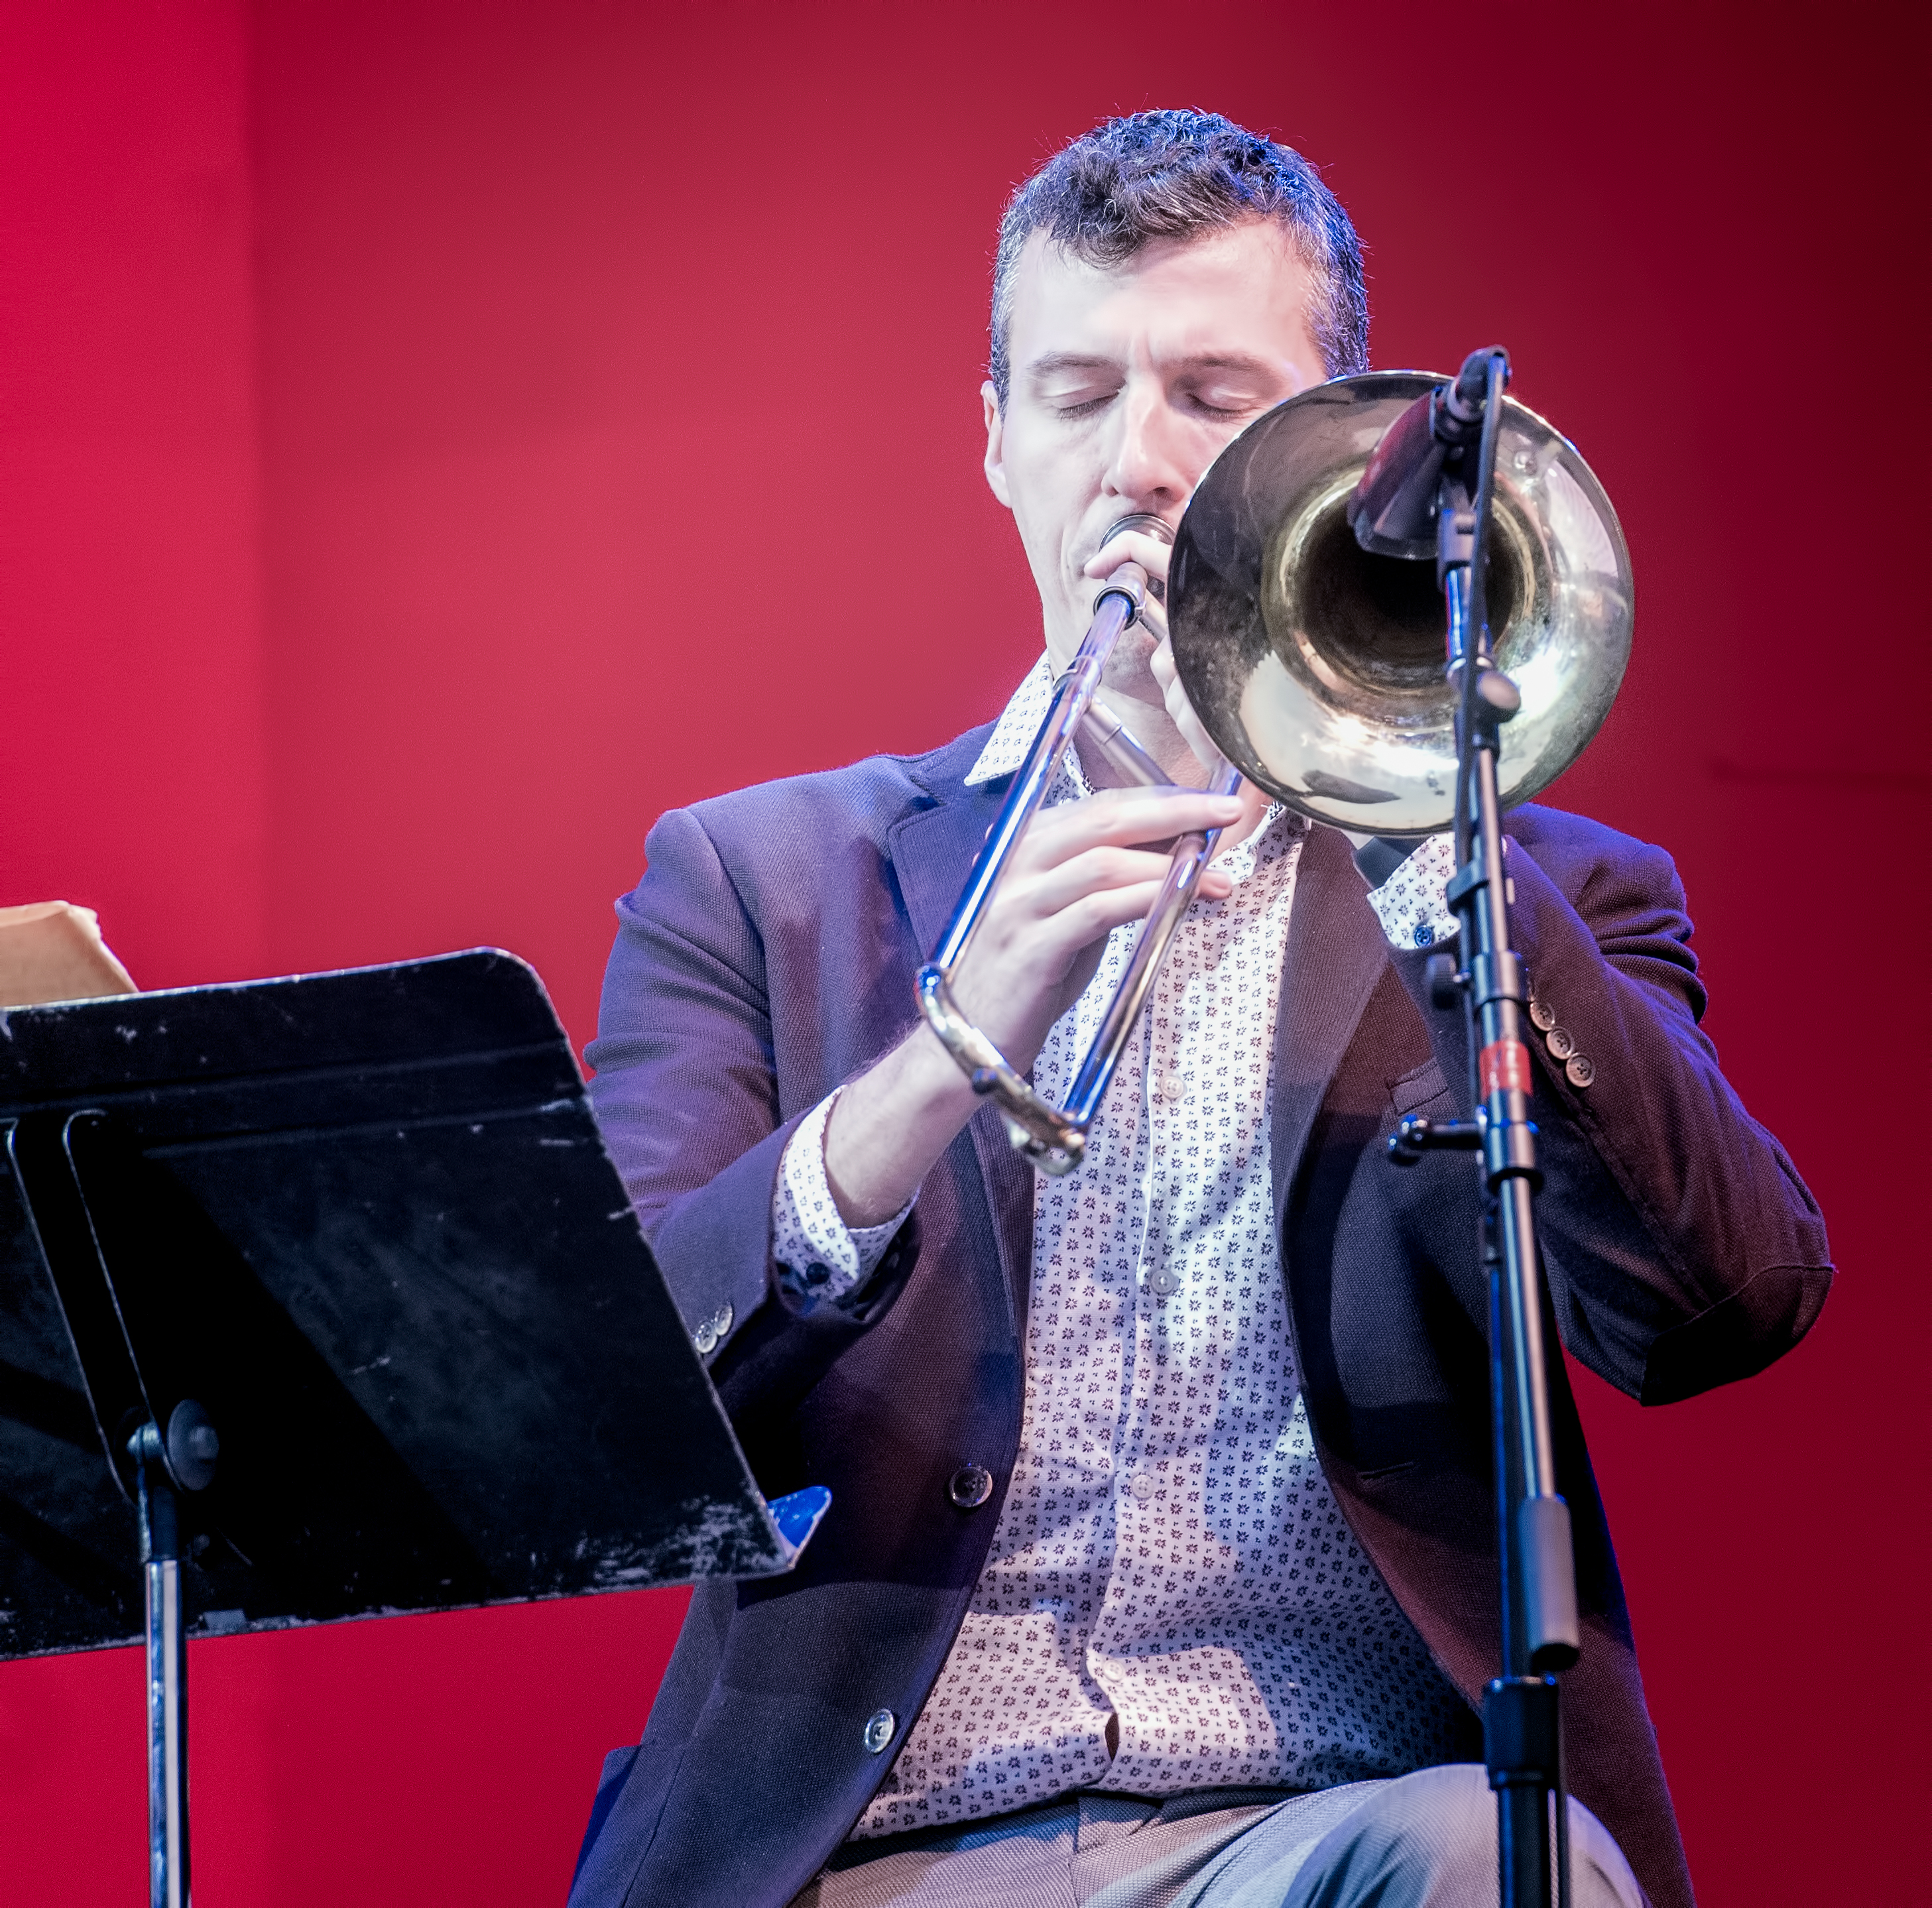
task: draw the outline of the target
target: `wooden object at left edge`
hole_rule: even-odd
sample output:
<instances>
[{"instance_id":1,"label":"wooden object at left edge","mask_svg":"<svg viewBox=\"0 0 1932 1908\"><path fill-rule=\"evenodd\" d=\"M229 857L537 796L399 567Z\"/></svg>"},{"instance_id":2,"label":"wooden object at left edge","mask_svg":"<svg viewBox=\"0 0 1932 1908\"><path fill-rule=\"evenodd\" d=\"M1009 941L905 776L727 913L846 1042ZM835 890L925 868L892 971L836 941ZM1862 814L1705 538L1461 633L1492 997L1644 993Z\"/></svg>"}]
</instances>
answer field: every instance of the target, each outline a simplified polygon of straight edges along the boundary
<instances>
[{"instance_id":1,"label":"wooden object at left edge","mask_svg":"<svg viewBox=\"0 0 1932 1908\"><path fill-rule=\"evenodd\" d=\"M101 938L94 911L61 900L0 908L0 1009L136 993L136 984Z\"/></svg>"}]
</instances>

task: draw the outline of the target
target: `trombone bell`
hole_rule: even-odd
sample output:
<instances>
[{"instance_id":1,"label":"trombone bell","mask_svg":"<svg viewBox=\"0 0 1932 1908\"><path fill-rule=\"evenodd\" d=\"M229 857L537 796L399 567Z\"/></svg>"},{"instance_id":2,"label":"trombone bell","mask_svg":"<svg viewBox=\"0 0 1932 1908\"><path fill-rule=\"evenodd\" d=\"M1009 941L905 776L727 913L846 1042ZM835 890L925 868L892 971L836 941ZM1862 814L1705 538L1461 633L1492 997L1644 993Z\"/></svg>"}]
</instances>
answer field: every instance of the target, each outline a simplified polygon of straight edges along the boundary
<instances>
[{"instance_id":1,"label":"trombone bell","mask_svg":"<svg viewBox=\"0 0 1932 1908\"><path fill-rule=\"evenodd\" d=\"M1228 760L1264 790L1310 818L1366 835L1417 837L1453 826L1456 782L1455 687L1445 673L1444 604L1432 563L1364 552L1347 522L1354 490L1384 431L1414 401L1446 380L1427 374L1370 373L1314 387L1265 414L1224 448L1195 492L1178 534L1167 607L1176 668L1196 712ZM1575 448L1533 412L1506 400L1498 446L1487 595L1496 664L1521 691L1523 707L1504 729L1498 772L1505 806L1529 800L1572 764L1606 718L1628 663L1633 619L1633 581L1625 542L1606 496Z\"/></svg>"}]
</instances>

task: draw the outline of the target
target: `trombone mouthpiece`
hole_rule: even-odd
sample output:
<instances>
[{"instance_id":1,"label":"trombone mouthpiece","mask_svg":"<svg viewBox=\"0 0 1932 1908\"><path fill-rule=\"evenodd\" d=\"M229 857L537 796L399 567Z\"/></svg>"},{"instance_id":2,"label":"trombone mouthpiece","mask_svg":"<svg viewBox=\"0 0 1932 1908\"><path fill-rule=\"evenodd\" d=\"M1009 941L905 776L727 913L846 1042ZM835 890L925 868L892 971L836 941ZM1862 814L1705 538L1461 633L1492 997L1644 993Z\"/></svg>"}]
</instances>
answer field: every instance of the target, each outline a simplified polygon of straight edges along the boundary
<instances>
[{"instance_id":1,"label":"trombone mouthpiece","mask_svg":"<svg viewBox=\"0 0 1932 1908\"><path fill-rule=\"evenodd\" d=\"M1115 521L1106 532L1099 546L1102 548L1122 534L1130 532L1146 534L1171 547L1174 541L1174 530L1161 518L1152 513L1131 513Z\"/></svg>"},{"instance_id":2,"label":"trombone mouthpiece","mask_svg":"<svg viewBox=\"0 0 1932 1908\"><path fill-rule=\"evenodd\" d=\"M1164 519L1151 513L1136 512L1124 516L1111 525L1102 536L1099 548L1102 549L1122 534L1131 532L1146 535L1170 547L1175 542L1174 530ZM1146 583L1147 594L1156 602L1165 601L1166 586L1159 580L1149 576Z\"/></svg>"}]
</instances>

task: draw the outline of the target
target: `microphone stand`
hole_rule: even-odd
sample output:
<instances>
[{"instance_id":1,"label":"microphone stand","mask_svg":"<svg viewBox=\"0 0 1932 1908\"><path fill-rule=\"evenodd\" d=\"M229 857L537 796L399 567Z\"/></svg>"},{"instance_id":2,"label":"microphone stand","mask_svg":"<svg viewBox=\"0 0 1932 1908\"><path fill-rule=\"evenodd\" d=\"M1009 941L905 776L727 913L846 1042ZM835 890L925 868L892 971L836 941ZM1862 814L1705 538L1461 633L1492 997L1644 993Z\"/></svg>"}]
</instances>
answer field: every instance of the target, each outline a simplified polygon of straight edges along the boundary
<instances>
[{"instance_id":1,"label":"microphone stand","mask_svg":"<svg viewBox=\"0 0 1932 1908\"><path fill-rule=\"evenodd\" d=\"M1521 962L1512 946L1498 770L1502 728L1521 705L1516 686L1496 668L1486 617L1485 566L1498 432L1509 366L1498 349L1472 355L1456 383L1466 404L1480 383L1480 439L1442 466L1436 496L1437 574L1446 599L1449 672L1459 683L1456 872L1445 893L1460 923L1462 968L1446 952L1430 959L1431 1001L1444 1010L1461 1001L1468 1021L1473 1122L1403 1121L1390 1147L1398 1158L1439 1148L1476 1152L1484 1184L1479 1244L1488 1279L1493 1450L1500 1565L1503 1675L1487 1684L1484 1712L1486 1769L1498 1802L1501 1908L1550 1908L1553 1868L1558 1908L1570 1904L1568 1827L1562 1760L1558 1672L1576 1661L1580 1642L1569 1509L1556 1489L1533 1199L1541 1184L1530 1110L1532 1063L1522 1036L1526 1000Z\"/></svg>"}]
</instances>

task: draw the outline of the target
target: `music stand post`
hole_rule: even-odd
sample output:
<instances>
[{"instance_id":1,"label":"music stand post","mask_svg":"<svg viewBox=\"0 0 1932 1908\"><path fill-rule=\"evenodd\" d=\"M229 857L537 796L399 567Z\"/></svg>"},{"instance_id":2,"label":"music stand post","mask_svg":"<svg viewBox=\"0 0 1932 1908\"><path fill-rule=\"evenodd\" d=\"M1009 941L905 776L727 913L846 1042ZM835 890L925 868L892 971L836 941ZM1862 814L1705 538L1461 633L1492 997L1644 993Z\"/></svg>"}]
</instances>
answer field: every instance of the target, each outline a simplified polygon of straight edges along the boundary
<instances>
[{"instance_id":1,"label":"music stand post","mask_svg":"<svg viewBox=\"0 0 1932 1908\"><path fill-rule=\"evenodd\" d=\"M830 1507L830 1492L809 1485L768 1502L753 1478L596 1126L569 1044L534 973L512 956L484 950L389 968L11 1010L0 1022L0 1658L145 1642L152 1908L190 1908L186 1644L194 1637L789 1571Z\"/></svg>"},{"instance_id":2,"label":"music stand post","mask_svg":"<svg viewBox=\"0 0 1932 1908\"><path fill-rule=\"evenodd\" d=\"M1456 871L1446 896L1460 922L1462 966L1447 952L1430 957L1427 968L1432 1003L1445 1011L1460 1004L1467 1022L1472 1122L1402 1121L1390 1147L1399 1160L1438 1148L1477 1153L1484 1186L1478 1243L1487 1275L1494 1473L1496 1486L1503 1675L1488 1684L1484 1711L1486 1763L1498 1804L1499 1890L1502 1908L1549 1908L1553 1877L1559 1908L1569 1908L1570 1862L1557 1673L1575 1664L1580 1650L1569 1509L1556 1487L1533 1200L1541 1184L1530 1103L1533 1068L1522 1030L1527 1004L1521 962L1512 946L1498 769L1502 729L1521 705L1519 691L1496 666L1486 615L1486 565L1497 436L1508 374L1508 356L1499 349L1472 354L1455 386L1464 398L1480 388L1480 428L1477 442L1444 464L1436 494L1437 572L1445 599L1450 676L1459 684Z\"/></svg>"},{"instance_id":3,"label":"music stand post","mask_svg":"<svg viewBox=\"0 0 1932 1908\"><path fill-rule=\"evenodd\" d=\"M184 1488L202 1489L212 1480L219 1437L197 1405L186 1400L172 1414L170 1438L164 1441L151 1419L129 1439L129 1453L136 1462L139 1541L144 1579L151 1908L186 1908L190 1898L187 1772L186 1633L181 1581L180 1522L170 1458L174 1456Z\"/></svg>"}]
</instances>

